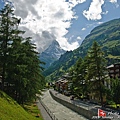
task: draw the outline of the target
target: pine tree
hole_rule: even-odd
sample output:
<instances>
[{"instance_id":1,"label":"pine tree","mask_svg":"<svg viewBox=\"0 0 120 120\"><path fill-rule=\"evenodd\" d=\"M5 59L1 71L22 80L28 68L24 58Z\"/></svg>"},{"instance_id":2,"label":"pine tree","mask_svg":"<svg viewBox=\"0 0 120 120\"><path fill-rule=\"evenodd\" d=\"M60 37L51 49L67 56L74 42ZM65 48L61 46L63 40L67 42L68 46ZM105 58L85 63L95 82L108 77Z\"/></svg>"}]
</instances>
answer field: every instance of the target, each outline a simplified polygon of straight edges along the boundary
<instances>
[{"instance_id":1,"label":"pine tree","mask_svg":"<svg viewBox=\"0 0 120 120\"><path fill-rule=\"evenodd\" d=\"M73 76L72 79L72 84L75 94L76 94L80 97L82 94L85 98L85 96L87 93L87 91L85 81L85 74L86 68L84 62L85 61L81 58L79 58L74 67L73 75L71 76Z\"/></svg>"},{"instance_id":2,"label":"pine tree","mask_svg":"<svg viewBox=\"0 0 120 120\"><path fill-rule=\"evenodd\" d=\"M86 79L88 82L90 86L91 91L97 94L98 96L99 94L100 101L102 106L103 104L103 95L105 88L104 84L106 72L106 61L104 57L104 54L97 42L94 42L92 46L89 50L86 59L87 57L86 61L87 59L87 70Z\"/></svg>"},{"instance_id":3,"label":"pine tree","mask_svg":"<svg viewBox=\"0 0 120 120\"><path fill-rule=\"evenodd\" d=\"M28 39L27 37L26 42L22 43L24 44L24 52L26 55L26 60L24 60L25 64L26 65L27 65L26 73L26 77L27 81L25 88L25 91L27 91L27 95L26 93L24 97L26 97L27 101L29 98L29 100L35 98L35 94L39 92L38 90L42 89L44 87L45 83L44 77L43 77L41 73L42 69L40 66L41 62L39 59L39 57L38 52L35 51L35 47L36 48L34 44L31 43L29 37Z\"/></svg>"},{"instance_id":4,"label":"pine tree","mask_svg":"<svg viewBox=\"0 0 120 120\"><path fill-rule=\"evenodd\" d=\"M14 17L13 13L12 6L11 4L7 4L1 11L0 9L0 57L1 73L0 73L2 77L2 88L4 91L4 85L6 77L6 69L7 61L9 53L9 48L12 42L13 36L15 35L14 32L17 22L17 18Z\"/></svg>"},{"instance_id":5,"label":"pine tree","mask_svg":"<svg viewBox=\"0 0 120 120\"><path fill-rule=\"evenodd\" d=\"M37 92L38 94L39 90L43 88L45 84L45 82L44 78L41 73L42 69L39 65L43 63L39 60L38 53L37 51L36 53L36 47L35 45L31 43L31 38L23 38L22 35L23 33L24 35L25 31L18 30L18 26L20 22L20 19L15 18L13 12L12 8L10 4L7 4L4 8L4 9L0 11L1 15L0 24L0 64L2 69L0 69L1 70L2 82L2 89L4 90L12 97L19 103L22 104L25 102L26 102L35 98ZM6 81L7 85L4 89L4 84Z\"/></svg>"}]
</instances>

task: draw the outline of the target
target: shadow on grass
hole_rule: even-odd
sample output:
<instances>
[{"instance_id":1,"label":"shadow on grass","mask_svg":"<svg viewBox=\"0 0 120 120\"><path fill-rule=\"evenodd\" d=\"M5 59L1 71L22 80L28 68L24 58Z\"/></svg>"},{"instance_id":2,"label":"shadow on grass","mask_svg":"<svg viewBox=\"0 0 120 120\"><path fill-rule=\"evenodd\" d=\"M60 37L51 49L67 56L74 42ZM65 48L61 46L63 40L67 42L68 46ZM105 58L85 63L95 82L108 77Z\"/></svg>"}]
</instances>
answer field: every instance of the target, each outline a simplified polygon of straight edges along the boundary
<instances>
[{"instance_id":1,"label":"shadow on grass","mask_svg":"<svg viewBox=\"0 0 120 120\"><path fill-rule=\"evenodd\" d=\"M23 107L26 111L32 115L37 118L40 118L40 120L43 120L42 116L39 109L38 108L36 104L36 102L32 102L34 103L28 103L23 106Z\"/></svg>"}]
</instances>

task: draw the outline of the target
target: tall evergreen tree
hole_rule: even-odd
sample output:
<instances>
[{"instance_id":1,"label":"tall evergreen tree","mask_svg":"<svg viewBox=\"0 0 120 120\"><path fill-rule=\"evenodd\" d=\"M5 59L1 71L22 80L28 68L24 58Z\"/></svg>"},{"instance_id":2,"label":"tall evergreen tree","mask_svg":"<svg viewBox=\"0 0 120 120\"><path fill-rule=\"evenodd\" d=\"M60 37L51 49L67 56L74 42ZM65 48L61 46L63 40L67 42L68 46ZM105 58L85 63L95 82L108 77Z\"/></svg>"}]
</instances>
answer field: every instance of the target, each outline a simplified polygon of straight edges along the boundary
<instances>
[{"instance_id":1,"label":"tall evergreen tree","mask_svg":"<svg viewBox=\"0 0 120 120\"><path fill-rule=\"evenodd\" d=\"M12 42L13 37L15 34L14 35L14 30L16 29L15 27L17 23L17 18L14 17L13 13L12 6L11 4L7 4L1 11L0 9L0 55L1 67L2 71L1 69L2 83L2 89L4 89L4 84L6 77L6 70L7 60L9 53L9 49L10 45Z\"/></svg>"},{"instance_id":2,"label":"tall evergreen tree","mask_svg":"<svg viewBox=\"0 0 120 120\"><path fill-rule=\"evenodd\" d=\"M31 43L31 38L23 38L22 35L26 32L18 30L18 26L20 21L19 19L15 18L13 13L12 6L9 4L7 4L0 12L0 37L0 63L2 70L1 68L2 84L2 89L6 91L6 92L16 100L20 104L33 99L34 98L35 98L36 93L38 93L40 89L42 89L45 83L44 80L44 78L41 74L42 67L41 69L40 65L42 63L39 59L38 54L38 52L36 52L36 47L35 45ZM6 81L7 85L6 87L5 85L5 90L4 88L4 84Z\"/></svg>"},{"instance_id":3,"label":"tall evergreen tree","mask_svg":"<svg viewBox=\"0 0 120 120\"><path fill-rule=\"evenodd\" d=\"M104 57L104 54L102 50L98 44L97 42L94 42L92 46L89 50L87 56L87 71L86 78L88 82L89 80L89 84L92 86L90 86L91 90L92 91L98 95L99 95L98 97L100 98L101 104L102 106L103 104L103 95L105 88L104 84L106 72L106 61Z\"/></svg>"},{"instance_id":4,"label":"tall evergreen tree","mask_svg":"<svg viewBox=\"0 0 120 120\"><path fill-rule=\"evenodd\" d=\"M26 59L24 61L25 63L23 64L27 65L26 73L25 77L26 75L27 82L25 88L24 88L27 94L25 94L26 99L30 99L28 100L35 98L35 94L38 93L38 90L43 88L45 83L44 77L41 75L42 67L40 67L41 62L42 63L39 59L38 52L35 51L36 48L34 44L31 43L29 37L28 39L27 37L26 42L22 43L24 44L24 48L26 56Z\"/></svg>"},{"instance_id":5,"label":"tall evergreen tree","mask_svg":"<svg viewBox=\"0 0 120 120\"><path fill-rule=\"evenodd\" d=\"M85 66L84 59L80 58L79 58L74 67L73 73L72 77L73 75L72 79L72 83L75 94L78 94L76 95L81 96L81 94L84 98L86 96L87 92L87 88L85 82L86 67Z\"/></svg>"}]
</instances>

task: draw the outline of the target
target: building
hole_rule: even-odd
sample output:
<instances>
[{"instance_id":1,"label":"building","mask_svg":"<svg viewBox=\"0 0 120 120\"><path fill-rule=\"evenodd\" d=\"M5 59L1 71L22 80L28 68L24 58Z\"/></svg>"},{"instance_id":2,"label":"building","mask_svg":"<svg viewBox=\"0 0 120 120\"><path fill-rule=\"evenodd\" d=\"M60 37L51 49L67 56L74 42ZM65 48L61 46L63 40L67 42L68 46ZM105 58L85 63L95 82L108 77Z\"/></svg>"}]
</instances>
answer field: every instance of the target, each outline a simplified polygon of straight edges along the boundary
<instances>
[{"instance_id":1,"label":"building","mask_svg":"<svg viewBox=\"0 0 120 120\"><path fill-rule=\"evenodd\" d=\"M69 81L71 77L71 75L70 77L68 73L66 73L66 74L62 76L55 82L54 89L55 89L61 93L66 95L70 95L71 91L70 92L71 82Z\"/></svg>"},{"instance_id":2,"label":"building","mask_svg":"<svg viewBox=\"0 0 120 120\"><path fill-rule=\"evenodd\" d=\"M117 63L113 64L107 67L108 74L107 72L105 78L106 79L103 84L108 88L111 89L112 85L111 77L113 79L119 78L120 80L120 63ZM100 101L99 92L97 95L96 91L94 94L94 92L90 92L89 96L91 101L97 102ZM106 100L106 95L103 95L103 102L107 101ZM95 79L91 79L91 82L95 81L93 80Z\"/></svg>"},{"instance_id":3,"label":"building","mask_svg":"<svg viewBox=\"0 0 120 120\"><path fill-rule=\"evenodd\" d=\"M115 63L117 64L113 64L107 67L110 78L115 78L113 79L117 78L115 77L120 78L120 63Z\"/></svg>"}]
</instances>

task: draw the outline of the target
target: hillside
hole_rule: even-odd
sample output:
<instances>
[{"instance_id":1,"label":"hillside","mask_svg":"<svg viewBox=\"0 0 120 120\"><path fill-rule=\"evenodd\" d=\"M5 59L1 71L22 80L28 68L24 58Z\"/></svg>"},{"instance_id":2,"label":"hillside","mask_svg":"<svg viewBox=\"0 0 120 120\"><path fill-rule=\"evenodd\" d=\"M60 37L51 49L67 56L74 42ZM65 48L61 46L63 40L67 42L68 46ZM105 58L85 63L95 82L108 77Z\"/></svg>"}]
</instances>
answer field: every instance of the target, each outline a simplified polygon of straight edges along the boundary
<instances>
[{"instance_id":1,"label":"hillside","mask_svg":"<svg viewBox=\"0 0 120 120\"><path fill-rule=\"evenodd\" d=\"M20 105L7 95L1 91L0 92L0 120L38 120L38 119L38 118L33 117L33 116L24 110ZM41 119L39 118L39 120Z\"/></svg>"},{"instance_id":2,"label":"hillside","mask_svg":"<svg viewBox=\"0 0 120 120\"><path fill-rule=\"evenodd\" d=\"M112 54L115 56L116 55L120 55L120 51L118 50L119 51L114 54L113 52L115 52L115 49L120 48L120 19L116 19L105 23L104 23L101 25L93 29L89 35L87 36L86 37L79 49L82 47L83 47L83 50L84 52L87 51L88 48L90 48L93 42L94 41L96 40L101 46L105 52L109 52L107 53ZM110 50L113 49L114 49L114 51Z\"/></svg>"},{"instance_id":3,"label":"hillside","mask_svg":"<svg viewBox=\"0 0 120 120\"><path fill-rule=\"evenodd\" d=\"M45 75L48 76L49 79L55 79L62 74L72 66L76 61L79 57L84 57L86 55L88 50L91 46L93 42L93 41L97 41L104 51L106 56L107 61L108 59L108 64L112 64L112 63L120 61L120 19L114 19L116 20L109 21L98 26L93 29L89 35L85 38L80 47L73 51L68 52L61 56L59 60L54 63L45 71L44 72Z\"/></svg>"}]
</instances>

